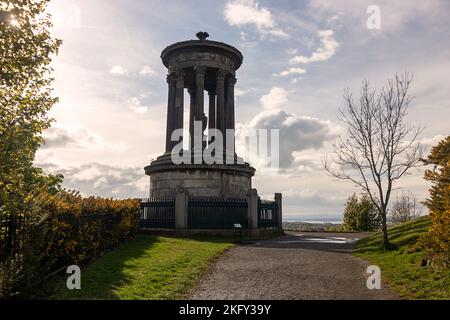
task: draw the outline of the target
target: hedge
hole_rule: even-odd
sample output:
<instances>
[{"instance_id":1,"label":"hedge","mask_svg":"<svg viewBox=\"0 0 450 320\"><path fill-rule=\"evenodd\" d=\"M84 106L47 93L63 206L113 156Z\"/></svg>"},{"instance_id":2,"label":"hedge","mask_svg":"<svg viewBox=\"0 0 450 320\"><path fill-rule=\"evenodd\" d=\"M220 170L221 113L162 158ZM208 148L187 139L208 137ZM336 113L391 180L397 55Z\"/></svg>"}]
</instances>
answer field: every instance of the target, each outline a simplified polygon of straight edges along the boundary
<instances>
[{"instance_id":1,"label":"hedge","mask_svg":"<svg viewBox=\"0 0 450 320\"><path fill-rule=\"evenodd\" d=\"M134 236L139 228L139 201L135 199L120 200L109 198L89 197L85 198L75 192L60 191L55 195L46 195L42 199L36 198L29 212L8 221L8 224L3 223L3 235L0 239L3 248L9 243L9 250L2 250L3 254L0 264L0 298L19 296L31 290L44 278L49 274L59 269L72 264L80 265L93 261L109 249Z\"/></svg>"}]
</instances>

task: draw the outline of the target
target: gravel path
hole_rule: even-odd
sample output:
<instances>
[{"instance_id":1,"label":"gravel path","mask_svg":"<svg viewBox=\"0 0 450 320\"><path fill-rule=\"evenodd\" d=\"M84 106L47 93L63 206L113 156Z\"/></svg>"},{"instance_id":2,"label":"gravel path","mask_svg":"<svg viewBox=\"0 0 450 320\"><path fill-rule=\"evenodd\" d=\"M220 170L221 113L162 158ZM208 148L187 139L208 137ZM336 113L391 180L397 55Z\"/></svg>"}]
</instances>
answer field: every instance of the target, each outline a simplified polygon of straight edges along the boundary
<instances>
[{"instance_id":1,"label":"gravel path","mask_svg":"<svg viewBox=\"0 0 450 320\"><path fill-rule=\"evenodd\" d=\"M235 247L229 250L215 263L210 272L201 279L199 284L191 294L191 299L398 299L397 295L382 284L382 290L369 290L366 286L366 269L369 264L363 260L352 256L351 252L356 240L365 235L361 233L310 233L290 232L283 236L275 239L258 242L254 244Z\"/></svg>"}]
</instances>

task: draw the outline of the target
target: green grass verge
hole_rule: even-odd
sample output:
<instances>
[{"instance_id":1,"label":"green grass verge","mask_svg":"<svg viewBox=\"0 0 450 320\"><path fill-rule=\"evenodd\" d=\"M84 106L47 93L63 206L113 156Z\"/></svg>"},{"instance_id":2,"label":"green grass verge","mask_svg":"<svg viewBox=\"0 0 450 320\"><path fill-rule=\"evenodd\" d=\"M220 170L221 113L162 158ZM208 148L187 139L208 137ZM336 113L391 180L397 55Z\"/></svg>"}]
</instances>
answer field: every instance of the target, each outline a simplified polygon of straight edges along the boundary
<instances>
[{"instance_id":1,"label":"green grass verge","mask_svg":"<svg viewBox=\"0 0 450 320\"><path fill-rule=\"evenodd\" d=\"M426 233L430 225L430 219L426 216L409 222L392 227L388 229L389 239L392 244L396 246L396 250L383 252L381 249L381 233L378 232L368 237L361 239L357 244L357 248L354 255L363 258L380 267L383 281L387 281L398 294L401 298L410 299L450 299L450 270L446 269L434 269L430 267L422 267L422 260L425 254L422 248L417 243L419 236Z\"/></svg>"},{"instance_id":2,"label":"green grass verge","mask_svg":"<svg viewBox=\"0 0 450 320\"><path fill-rule=\"evenodd\" d=\"M54 299L181 299L195 284L198 278L206 271L213 260L225 250L233 245L229 239L196 238L192 239L139 235L134 240L130 240L113 251L106 254L81 270L81 290L68 290L65 285L66 278L62 277L55 280L56 292L49 298Z\"/></svg>"}]
</instances>

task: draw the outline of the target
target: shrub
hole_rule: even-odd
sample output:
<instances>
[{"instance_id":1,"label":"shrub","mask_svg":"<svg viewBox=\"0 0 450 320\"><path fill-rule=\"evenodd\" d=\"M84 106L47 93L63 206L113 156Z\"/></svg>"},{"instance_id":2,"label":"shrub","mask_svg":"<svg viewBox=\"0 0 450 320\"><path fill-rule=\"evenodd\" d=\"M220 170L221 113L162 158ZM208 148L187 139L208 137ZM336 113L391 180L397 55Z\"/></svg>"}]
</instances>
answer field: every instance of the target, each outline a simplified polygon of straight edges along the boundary
<instances>
[{"instance_id":1,"label":"shrub","mask_svg":"<svg viewBox=\"0 0 450 320\"><path fill-rule=\"evenodd\" d=\"M36 197L34 207L39 211L40 221L19 220L23 222L14 229L15 238L20 237L19 241L20 245L0 264L0 297L13 296L27 291L43 277L51 272L68 265L75 264L79 265L92 261L103 254L107 250L134 236L138 230L139 216L139 202L135 199L118 200L95 197L84 198L75 192L61 191L53 195L47 194L42 197Z\"/></svg>"},{"instance_id":2,"label":"shrub","mask_svg":"<svg viewBox=\"0 0 450 320\"><path fill-rule=\"evenodd\" d=\"M431 256L434 260L441 261L446 265L450 265L450 137L449 135L432 148L430 155L424 161L425 164L433 165L433 169L426 170L424 178L431 182L432 186L429 190L430 196L424 203L429 209L432 222L428 234L421 239L423 244L430 248Z\"/></svg>"},{"instance_id":3,"label":"shrub","mask_svg":"<svg viewBox=\"0 0 450 320\"><path fill-rule=\"evenodd\" d=\"M348 198L346 206L344 212L343 227L345 231L372 231L378 229L381 223L381 220L379 216L378 211L372 202L367 195L363 195L359 199L355 193L352 196Z\"/></svg>"}]
</instances>

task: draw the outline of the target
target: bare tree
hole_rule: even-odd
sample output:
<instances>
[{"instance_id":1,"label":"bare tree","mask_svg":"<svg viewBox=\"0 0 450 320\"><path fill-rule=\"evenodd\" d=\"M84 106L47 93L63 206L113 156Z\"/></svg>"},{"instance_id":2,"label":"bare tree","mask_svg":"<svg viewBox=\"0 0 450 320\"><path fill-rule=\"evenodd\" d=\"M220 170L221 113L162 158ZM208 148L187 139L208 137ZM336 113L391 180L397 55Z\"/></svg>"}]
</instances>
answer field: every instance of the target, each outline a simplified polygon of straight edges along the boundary
<instances>
[{"instance_id":1,"label":"bare tree","mask_svg":"<svg viewBox=\"0 0 450 320\"><path fill-rule=\"evenodd\" d=\"M408 107L412 99L408 93L412 78L406 73L401 76L396 75L394 79L388 79L386 86L377 91L370 88L368 81L363 82L360 93L359 101L355 102L352 95L347 88L344 93L345 106L340 110L340 118L347 130L347 136L338 138L334 146L334 156L330 159L325 159L324 164L327 171L336 178L351 181L367 193L379 212L382 222L383 248L389 248L387 229L387 216L389 200L396 181L406 174L408 170L418 165L423 152L423 147L415 141L423 128L409 125L406 121Z\"/></svg>"},{"instance_id":2,"label":"bare tree","mask_svg":"<svg viewBox=\"0 0 450 320\"><path fill-rule=\"evenodd\" d=\"M421 211L419 207L418 202L415 196L411 193L406 193L402 192L400 196L397 196L389 212L388 217L388 221L393 224L397 224L409 221L417 218L421 215Z\"/></svg>"}]
</instances>

